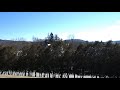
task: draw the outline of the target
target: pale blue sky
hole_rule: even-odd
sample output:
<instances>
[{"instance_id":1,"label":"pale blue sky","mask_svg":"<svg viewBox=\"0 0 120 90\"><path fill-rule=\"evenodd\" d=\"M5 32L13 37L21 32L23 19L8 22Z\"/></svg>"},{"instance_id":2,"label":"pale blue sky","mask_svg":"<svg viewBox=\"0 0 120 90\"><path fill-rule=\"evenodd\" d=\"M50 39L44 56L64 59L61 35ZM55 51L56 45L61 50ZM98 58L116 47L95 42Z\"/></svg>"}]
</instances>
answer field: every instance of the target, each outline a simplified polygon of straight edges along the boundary
<instances>
[{"instance_id":1,"label":"pale blue sky","mask_svg":"<svg viewBox=\"0 0 120 90\"><path fill-rule=\"evenodd\" d=\"M116 40L120 40L120 34L119 36L120 26L120 12L0 12L0 39L10 39L22 37L26 39L27 40L32 40L32 38L33 36L44 39L48 34L48 33L53 32L53 34L58 34L59 37L65 39L67 39L70 34L72 34L76 37L74 38L80 39L92 41L97 40L102 40L104 41L109 39Z\"/></svg>"}]
</instances>

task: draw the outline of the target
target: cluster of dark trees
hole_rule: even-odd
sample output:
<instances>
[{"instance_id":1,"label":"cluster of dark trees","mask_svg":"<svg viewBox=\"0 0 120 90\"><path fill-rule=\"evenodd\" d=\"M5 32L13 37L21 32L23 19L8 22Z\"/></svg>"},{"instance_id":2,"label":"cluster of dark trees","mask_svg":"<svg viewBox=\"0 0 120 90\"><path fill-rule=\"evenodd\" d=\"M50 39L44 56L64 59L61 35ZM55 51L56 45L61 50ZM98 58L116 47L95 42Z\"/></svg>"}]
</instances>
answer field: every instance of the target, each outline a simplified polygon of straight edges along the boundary
<instances>
[{"instance_id":1,"label":"cluster of dark trees","mask_svg":"<svg viewBox=\"0 0 120 90\"><path fill-rule=\"evenodd\" d=\"M3 72L7 71L9 75L10 74L13 74L14 70L16 72L24 72L25 77L27 72L29 77L30 76L30 72L35 72L35 78L37 72L41 74L43 73L48 75L49 79L51 74L54 76L55 79L56 75L60 75L58 76L63 79L64 73L68 79L71 73L72 74L75 76L75 75L79 75L83 77L83 76L88 75L92 77L95 76L97 79L97 77L102 78L119 78L120 76L120 45L116 43L117 44L113 44L112 41L104 42L95 41L94 43L89 43L89 42L82 44L84 43L80 43L76 48L75 45L73 42L67 43L62 40L56 35L55 36L51 33L47 38L47 39L42 42L36 41L37 42L32 42L26 45L22 48L18 50L15 46L7 46L1 45L0 48L0 73L3 74Z\"/></svg>"}]
</instances>

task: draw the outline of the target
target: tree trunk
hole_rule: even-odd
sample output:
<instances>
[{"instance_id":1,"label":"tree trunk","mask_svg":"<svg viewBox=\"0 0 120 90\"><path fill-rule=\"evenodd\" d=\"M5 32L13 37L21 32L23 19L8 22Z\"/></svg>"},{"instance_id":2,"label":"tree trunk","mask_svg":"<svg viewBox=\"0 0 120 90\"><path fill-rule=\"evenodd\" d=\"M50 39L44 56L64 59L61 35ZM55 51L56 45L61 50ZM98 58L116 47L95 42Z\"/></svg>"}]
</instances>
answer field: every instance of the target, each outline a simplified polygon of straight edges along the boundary
<instances>
[{"instance_id":1,"label":"tree trunk","mask_svg":"<svg viewBox=\"0 0 120 90\"><path fill-rule=\"evenodd\" d=\"M74 79L75 77L75 72L74 74Z\"/></svg>"},{"instance_id":2,"label":"tree trunk","mask_svg":"<svg viewBox=\"0 0 120 90\"><path fill-rule=\"evenodd\" d=\"M11 71L9 71L10 76L11 75Z\"/></svg>"},{"instance_id":3,"label":"tree trunk","mask_svg":"<svg viewBox=\"0 0 120 90\"><path fill-rule=\"evenodd\" d=\"M56 78L56 74L54 72L53 77L54 78Z\"/></svg>"},{"instance_id":4,"label":"tree trunk","mask_svg":"<svg viewBox=\"0 0 120 90\"><path fill-rule=\"evenodd\" d=\"M10 76L11 75L11 71L9 71Z\"/></svg>"},{"instance_id":5,"label":"tree trunk","mask_svg":"<svg viewBox=\"0 0 120 90\"><path fill-rule=\"evenodd\" d=\"M18 73L19 77L20 75L20 70Z\"/></svg>"},{"instance_id":6,"label":"tree trunk","mask_svg":"<svg viewBox=\"0 0 120 90\"><path fill-rule=\"evenodd\" d=\"M10 71L8 69L8 75L10 75Z\"/></svg>"},{"instance_id":7,"label":"tree trunk","mask_svg":"<svg viewBox=\"0 0 120 90\"><path fill-rule=\"evenodd\" d=\"M28 69L28 76L30 76L30 71Z\"/></svg>"},{"instance_id":8,"label":"tree trunk","mask_svg":"<svg viewBox=\"0 0 120 90\"><path fill-rule=\"evenodd\" d=\"M48 78L48 73L46 73L46 78Z\"/></svg>"},{"instance_id":9,"label":"tree trunk","mask_svg":"<svg viewBox=\"0 0 120 90\"><path fill-rule=\"evenodd\" d=\"M56 78L55 73L53 71L53 76L51 77Z\"/></svg>"},{"instance_id":10,"label":"tree trunk","mask_svg":"<svg viewBox=\"0 0 120 90\"><path fill-rule=\"evenodd\" d=\"M50 77L50 72L49 74L49 79Z\"/></svg>"},{"instance_id":11,"label":"tree trunk","mask_svg":"<svg viewBox=\"0 0 120 90\"><path fill-rule=\"evenodd\" d=\"M63 73L61 71L60 76L60 78L63 78Z\"/></svg>"},{"instance_id":12,"label":"tree trunk","mask_svg":"<svg viewBox=\"0 0 120 90\"><path fill-rule=\"evenodd\" d=\"M11 72L12 76L13 74L13 69Z\"/></svg>"},{"instance_id":13,"label":"tree trunk","mask_svg":"<svg viewBox=\"0 0 120 90\"><path fill-rule=\"evenodd\" d=\"M45 72L43 76L45 77L45 75L46 77Z\"/></svg>"},{"instance_id":14,"label":"tree trunk","mask_svg":"<svg viewBox=\"0 0 120 90\"><path fill-rule=\"evenodd\" d=\"M69 73L67 73L67 78L69 78Z\"/></svg>"},{"instance_id":15,"label":"tree trunk","mask_svg":"<svg viewBox=\"0 0 120 90\"><path fill-rule=\"evenodd\" d=\"M97 74L96 77L97 79Z\"/></svg>"},{"instance_id":16,"label":"tree trunk","mask_svg":"<svg viewBox=\"0 0 120 90\"><path fill-rule=\"evenodd\" d=\"M25 69L25 75L26 77L26 73L27 73Z\"/></svg>"},{"instance_id":17,"label":"tree trunk","mask_svg":"<svg viewBox=\"0 0 120 90\"><path fill-rule=\"evenodd\" d=\"M42 74L41 72L41 76L42 78Z\"/></svg>"},{"instance_id":18,"label":"tree trunk","mask_svg":"<svg viewBox=\"0 0 120 90\"><path fill-rule=\"evenodd\" d=\"M99 78L101 78L101 75L99 73Z\"/></svg>"},{"instance_id":19,"label":"tree trunk","mask_svg":"<svg viewBox=\"0 0 120 90\"><path fill-rule=\"evenodd\" d=\"M83 73L82 75L82 79L84 77Z\"/></svg>"},{"instance_id":20,"label":"tree trunk","mask_svg":"<svg viewBox=\"0 0 120 90\"><path fill-rule=\"evenodd\" d=\"M84 76L84 69L82 69L82 79Z\"/></svg>"},{"instance_id":21,"label":"tree trunk","mask_svg":"<svg viewBox=\"0 0 120 90\"><path fill-rule=\"evenodd\" d=\"M36 70L35 72L35 78L36 76Z\"/></svg>"},{"instance_id":22,"label":"tree trunk","mask_svg":"<svg viewBox=\"0 0 120 90\"><path fill-rule=\"evenodd\" d=\"M40 71L39 73L39 78L40 76Z\"/></svg>"}]
</instances>

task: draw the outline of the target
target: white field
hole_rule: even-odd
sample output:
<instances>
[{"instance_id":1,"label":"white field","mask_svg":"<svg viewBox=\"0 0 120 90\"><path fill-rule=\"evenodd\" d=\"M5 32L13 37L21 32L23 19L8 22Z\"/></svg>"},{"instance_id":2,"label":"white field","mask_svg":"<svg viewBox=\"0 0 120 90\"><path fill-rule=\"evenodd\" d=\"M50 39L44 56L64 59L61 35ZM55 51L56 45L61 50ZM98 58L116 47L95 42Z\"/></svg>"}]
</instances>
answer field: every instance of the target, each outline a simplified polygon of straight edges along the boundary
<instances>
[{"instance_id":1,"label":"white field","mask_svg":"<svg viewBox=\"0 0 120 90\"><path fill-rule=\"evenodd\" d=\"M26 75L25 77L23 72L20 72L18 75L18 72L13 72L13 75L8 75L8 72L4 72L1 76L0 74L0 78L45 78L49 78L48 75L48 74L41 73L43 74L39 76L39 73L36 73L36 77L35 76L35 72L29 74L31 75L29 77L27 72L27 77ZM72 73L71 75L70 73L69 78L74 78L74 75ZM82 76L75 75L75 79L76 78L82 78L82 77ZM84 76L83 77L83 78L90 78L92 77L90 76L86 76L88 75ZM56 73L56 78L60 78L61 77L57 74ZM50 74L50 78L54 78L53 77L53 76L54 75ZM67 78L65 74L64 73L63 78ZM95 76L91 78L96 78ZM98 78L100 77L96 77ZM0 71L0 73L1 73L1 72Z\"/></svg>"}]
</instances>

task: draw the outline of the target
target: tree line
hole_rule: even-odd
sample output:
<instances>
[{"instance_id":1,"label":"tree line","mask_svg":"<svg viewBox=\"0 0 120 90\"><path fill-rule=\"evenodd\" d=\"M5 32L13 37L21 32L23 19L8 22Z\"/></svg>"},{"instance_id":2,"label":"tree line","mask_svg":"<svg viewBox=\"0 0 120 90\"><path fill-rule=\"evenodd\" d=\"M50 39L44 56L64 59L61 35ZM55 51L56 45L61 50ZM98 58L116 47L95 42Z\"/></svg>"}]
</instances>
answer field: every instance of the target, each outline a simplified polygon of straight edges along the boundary
<instances>
[{"instance_id":1,"label":"tree line","mask_svg":"<svg viewBox=\"0 0 120 90\"><path fill-rule=\"evenodd\" d=\"M72 73L72 76L73 74L75 79L75 75L79 75L82 79L85 75L88 75L92 77L107 78L119 78L120 76L120 45L116 43L114 44L113 45L112 41L105 42L107 43L103 42L96 41L92 43L88 42L84 43L81 43L76 47L75 43L72 42L68 43L65 42L56 35L52 35L54 34L52 32L45 40L41 42L38 40L25 45L25 46L18 50L15 46L8 46L0 45L0 74L2 74L5 72L6 72L10 75L11 74L13 74L13 72L24 72L24 76L27 76L27 72L29 77L30 76L30 72L34 72L35 74L34 76L36 77L38 72L40 77L43 73L47 75L50 79L52 74L53 78L56 78L56 75L59 75L60 78L64 78L65 75L68 79Z\"/></svg>"}]
</instances>

